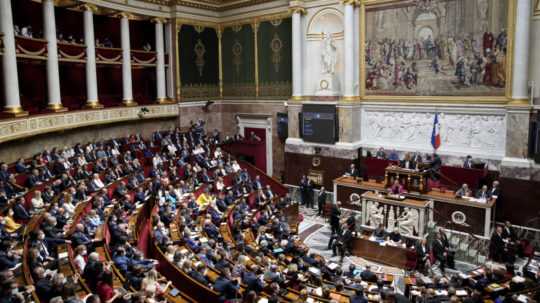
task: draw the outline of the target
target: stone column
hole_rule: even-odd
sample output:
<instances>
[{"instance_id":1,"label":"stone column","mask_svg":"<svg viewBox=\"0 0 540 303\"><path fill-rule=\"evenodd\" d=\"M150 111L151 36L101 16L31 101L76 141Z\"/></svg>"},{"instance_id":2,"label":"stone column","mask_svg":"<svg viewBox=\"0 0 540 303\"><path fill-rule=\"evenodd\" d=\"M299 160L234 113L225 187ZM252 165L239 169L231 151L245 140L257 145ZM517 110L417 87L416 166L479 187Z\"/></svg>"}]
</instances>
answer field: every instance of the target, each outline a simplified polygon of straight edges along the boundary
<instances>
[{"instance_id":1,"label":"stone column","mask_svg":"<svg viewBox=\"0 0 540 303\"><path fill-rule=\"evenodd\" d=\"M175 99L174 92L174 70L173 68L174 64L173 59L174 61L173 40L173 27L172 22L168 22L165 26L165 45L167 56L168 54L167 61L168 65L166 68L166 82L167 98L171 101Z\"/></svg>"},{"instance_id":2,"label":"stone column","mask_svg":"<svg viewBox=\"0 0 540 303\"><path fill-rule=\"evenodd\" d=\"M122 61L122 76L123 98L123 104L127 106L134 106L138 104L133 100L132 85L131 61L130 46L129 19L129 15L125 13L118 15L122 18L120 19L121 35Z\"/></svg>"},{"instance_id":3,"label":"stone column","mask_svg":"<svg viewBox=\"0 0 540 303\"><path fill-rule=\"evenodd\" d=\"M513 53L512 98L507 107L506 153L501 165L501 175L507 177L526 179L530 179L530 173L531 161L528 160L529 127L530 115L531 109L529 105L528 93L529 59L529 40L531 16L531 0L516 0L516 7L515 28Z\"/></svg>"},{"instance_id":4,"label":"stone column","mask_svg":"<svg viewBox=\"0 0 540 303\"><path fill-rule=\"evenodd\" d=\"M43 7L44 29L44 37L47 41L47 75L48 97L48 109L55 112L66 111L61 102L61 97L59 71L57 41L55 19L54 4L53 0L43 0L42 3Z\"/></svg>"},{"instance_id":5,"label":"stone column","mask_svg":"<svg viewBox=\"0 0 540 303\"><path fill-rule=\"evenodd\" d=\"M354 24L354 10L355 0L344 0L342 2L344 6L344 82L343 99L349 101L353 100L355 95L355 74L354 69L356 68L354 56L355 56L355 32L356 32Z\"/></svg>"},{"instance_id":6,"label":"stone column","mask_svg":"<svg viewBox=\"0 0 540 303\"><path fill-rule=\"evenodd\" d=\"M531 0L516 0L515 32L514 36L513 59L513 71L512 96L512 104L516 104L526 105L529 103L528 98L528 87L529 65L529 47L531 15Z\"/></svg>"},{"instance_id":7,"label":"stone column","mask_svg":"<svg viewBox=\"0 0 540 303\"><path fill-rule=\"evenodd\" d=\"M302 1L292 1L290 10L292 11L292 59L293 63L292 70L293 74L292 93L292 100L301 100L303 95L303 79L302 75L304 71L303 70L303 39L302 20L302 16L305 12L304 8L302 7L303 3Z\"/></svg>"},{"instance_id":8,"label":"stone column","mask_svg":"<svg viewBox=\"0 0 540 303\"><path fill-rule=\"evenodd\" d=\"M82 7L84 10L83 14L84 16L84 37L86 48L86 80L87 102L86 107L91 108L104 108L99 102L98 96L97 79L96 59L95 40L94 33L93 14L97 7L87 4Z\"/></svg>"},{"instance_id":9,"label":"stone column","mask_svg":"<svg viewBox=\"0 0 540 303\"><path fill-rule=\"evenodd\" d=\"M20 101L17 66L14 31L13 24L12 15L11 0L0 0L0 31L3 35L0 39L3 39L3 50L2 63L5 100L6 104L5 104L3 113L8 116L13 116L18 117L28 115L28 112L24 111L21 106Z\"/></svg>"},{"instance_id":10,"label":"stone column","mask_svg":"<svg viewBox=\"0 0 540 303\"><path fill-rule=\"evenodd\" d=\"M533 93L535 105L540 105L540 51L532 51L530 59L530 80L532 80L534 84L534 89ZM540 1L536 1L535 6L533 11L533 15L531 23L531 50L538 50L540 47Z\"/></svg>"},{"instance_id":11,"label":"stone column","mask_svg":"<svg viewBox=\"0 0 540 303\"><path fill-rule=\"evenodd\" d=\"M156 81L157 89L156 87L157 97L157 102L161 104L163 103L167 103L168 101L166 97L165 69L164 47L163 28L163 20L159 18L155 18L153 21L155 22L155 37L156 59Z\"/></svg>"}]
</instances>

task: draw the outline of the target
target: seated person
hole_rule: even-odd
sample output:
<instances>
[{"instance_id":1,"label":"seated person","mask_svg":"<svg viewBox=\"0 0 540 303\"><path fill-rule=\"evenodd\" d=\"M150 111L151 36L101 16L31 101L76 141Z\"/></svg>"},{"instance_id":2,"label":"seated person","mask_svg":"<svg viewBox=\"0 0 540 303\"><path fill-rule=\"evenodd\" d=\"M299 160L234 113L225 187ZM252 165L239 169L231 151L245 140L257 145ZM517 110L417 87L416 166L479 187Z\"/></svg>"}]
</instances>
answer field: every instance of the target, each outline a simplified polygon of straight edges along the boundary
<instances>
[{"instance_id":1,"label":"seated person","mask_svg":"<svg viewBox=\"0 0 540 303\"><path fill-rule=\"evenodd\" d=\"M344 175L347 176L355 177L359 177L360 175L359 170L356 168L354 163L353 162L350 166L350 168L346 171Z\"/></svg>"},{"instance_id":2,"label":"seated person","mask_svg":"<svg viewBox=\"0 0 540 303\"><path fill-rule=\"evenodd\" d=\"M384 239L386 235L386 232L382 223L380 224L379 224L377 228L374 230L373 235L375 238L380 239Z\"/></svg>"},{"instance_id":3,"label":"seated person","mask_svg":"<svg viewBox=\"0 0 540 303\"><path fill-rule=\"evenodd\" d=\"M399 228L397 227L396 226L390 234L389 232L388 239L391 241L396 243L400 243L401 241L401 236L399 232Z\"/></svg>"},{"instance_id":4,"label":"seated person","mask_svg":"<svg viewBox=\"0 0 540 303\"><path fill-rule=\"evenodd\" d=\"M416 169L416 164L412 159L410 153L406 153L404 158L401 162L400 160L400 166L401 168L410 169Z\"/></svg>"},{"instance_id":5,"label":"seated person","mask_svg":"<svg viewBox=\"0 0 540 303\"><path fill-rule=\"evenodd\" d=\"M478 190L476 194L476 198L481 200L485 200L489 199L489 193L487 185L483 185L481 189Z\"/></svg>"},{"instance_id":6,"label":"seated person","mask_svg":"<svg viewBox=\"0 0 540 303\"><path fill-rule=\"evenodd\" d=\"M403 186L403 185L400 184L399 179L396 178L393 183L393 184L389 189L388 187L389 194L398 195L406 193L406 191Z\"/></svg>"},{"instance_id":7,"label":"seated person","mask_svg":"<svg viewBox=\"0 0 540 303\"><path fill-rule=\"evenodd\" d=\"M465 197L469 197L470 195L470 190L467 184L465 183L464 183L461 188L456 191L455 196L458 198Z\"/></svg>"}]
</instances>

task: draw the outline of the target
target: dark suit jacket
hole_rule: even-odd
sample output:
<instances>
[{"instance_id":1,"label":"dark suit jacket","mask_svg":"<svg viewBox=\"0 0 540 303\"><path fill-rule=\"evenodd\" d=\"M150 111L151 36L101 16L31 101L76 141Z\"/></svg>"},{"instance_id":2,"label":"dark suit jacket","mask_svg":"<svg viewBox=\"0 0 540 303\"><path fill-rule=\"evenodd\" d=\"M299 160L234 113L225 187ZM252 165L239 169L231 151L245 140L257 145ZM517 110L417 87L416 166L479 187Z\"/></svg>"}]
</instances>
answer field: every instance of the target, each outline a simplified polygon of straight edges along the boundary
<instances>
[{"instance_id":1,"label":"dark suit jacket","mask_svg":"<svg viewBox=\"0 0 540 303\"><path fill-rule=\"evenodd\" d=\"M373 272L364 270L364 271L361 272L360 276L363 281L368 282L376 283L378 280L377 275L374 273Z\"/></svg>"},{"instance_id":2,"label":"dark suit jacket","mask_svg":"<svg viewBox=\"0 0 540 303\"><path fill-rule=\"evenodd\" d=\"M406 160L401 160L400 163L400 167L410 169L415 169L416 167L416 163L414 161L410 160L409 159L408 164Z\"/></svg>"}]
</instances>

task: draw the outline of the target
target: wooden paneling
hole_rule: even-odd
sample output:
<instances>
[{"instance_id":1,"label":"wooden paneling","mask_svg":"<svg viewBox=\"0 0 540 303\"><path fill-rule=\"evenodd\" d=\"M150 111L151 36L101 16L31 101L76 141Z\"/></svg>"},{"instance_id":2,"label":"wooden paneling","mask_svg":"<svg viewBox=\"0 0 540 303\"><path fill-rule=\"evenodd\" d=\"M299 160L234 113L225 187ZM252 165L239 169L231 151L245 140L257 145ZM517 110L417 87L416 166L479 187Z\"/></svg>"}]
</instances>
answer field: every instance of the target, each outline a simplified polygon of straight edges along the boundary
<instances>
[{"instance_id":1,"label":"wooden paneling","mask_svg":"<svg viewBox=\"0 0 540 303\"><path fill-rule=\"evenodd\" d=\"M328 191L332 191L333 181L336 178L343 175L343 174L352 162L351 160L345 159L326 157L315 155L308 155L292 153L285 153L285 167L287 168L285 174L285 183L294 185L298 185L303 174L308 174L310 169L320 171L323 173L323 184ZM318 166L313 166L314 163L320 162ZM320 161L314 161L313 158L319 158Z\"/></svg>"}]
</instances>

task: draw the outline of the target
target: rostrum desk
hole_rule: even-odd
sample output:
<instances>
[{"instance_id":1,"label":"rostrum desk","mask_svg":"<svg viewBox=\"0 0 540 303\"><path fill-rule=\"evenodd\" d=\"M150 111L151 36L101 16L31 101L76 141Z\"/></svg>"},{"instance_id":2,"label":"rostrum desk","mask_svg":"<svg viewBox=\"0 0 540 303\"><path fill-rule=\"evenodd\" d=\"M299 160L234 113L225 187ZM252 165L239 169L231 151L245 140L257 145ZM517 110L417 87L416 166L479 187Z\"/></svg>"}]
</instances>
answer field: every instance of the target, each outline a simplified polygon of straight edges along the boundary
<instances>
[{"instance_id":1,"label":"rostrum desk","mask_svg":"<svg viewBox=\"0 0 540 303\"><path fill-rule=\"evenodd\" d=\"M453 192L448 191L430 190L425 193L415 192L409 192L404 195L408 198L433 201L433 219L438 225L449 229L473 234L489 238L490 236L491 225L495 217L495 211L496 201L492 200L485 203L474 202L463 199L455 198ZM351 177L345 176L333 180L334 202L341 201L343 208L349 209L357 211L361 211L362 207L361 203L350 203L351 195L355 194L359 197L366 192L370 191L387 192L385 184L371 180L365 181Z\"/></svg>"}]
</instances>

